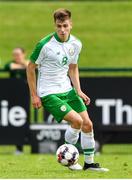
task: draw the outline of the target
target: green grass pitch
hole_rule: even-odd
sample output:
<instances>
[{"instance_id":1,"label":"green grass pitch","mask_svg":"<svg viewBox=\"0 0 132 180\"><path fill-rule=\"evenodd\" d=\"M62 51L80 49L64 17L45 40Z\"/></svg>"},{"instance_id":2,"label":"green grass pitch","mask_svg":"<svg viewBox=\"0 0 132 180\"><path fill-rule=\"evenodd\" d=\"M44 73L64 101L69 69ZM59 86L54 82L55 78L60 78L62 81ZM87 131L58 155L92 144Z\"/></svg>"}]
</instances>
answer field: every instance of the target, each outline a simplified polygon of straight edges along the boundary
<instances>
[{"instance_id":1,"label":"green grass pitch","mask_svg":"<svg viewBox=\"0 0 132 180\"><path fill-rule=\"evenodd\" d=\"M61 166L60 164L56 162L56 156L54 155L41 154L37 155L33 155L29 153L29 148L25 150L25 154L17 156L12 154L15 148L11 147L0 147L0 178L75 178L73 179L82 178L115 178L132 178L132 154L131 156L132 149L132 145L105 145L103 149L103 153L100 155L95 157L96 162L100 162L103 166L109 168L110 170L109 172L105 173L99 172L81 171L77 172L69 170L65 167ZM83 155L81 155L79 161L82 165L83 163Z\"/></svg>"},{"instance_id":2,"label":"green grass pitch","mask_svg":"<svg viewBox=\"0 0 132 180\"><path fill-rule=\"evenodd\" d=\"M76 2L72 1L68 2L50 2L0 2L0 57L1 61L0 68L11 58L11 52L14 47L18 46L22 46L26 48L28 57L36 43L44 36L54 31L54 25L52 17L53 11L58 8L62 7L70 9L72 11L73 19L73 28L72 33L82 40L83 46L83 50L80 58L79 65L83 67L88 67L92 66L97 67L119 67L128 67L132 66L132 50L131 52L132 43L131 39L132 35L132 22L131 24L132 16L132 2L125 1L91 2L93 1Z\"/></svg>"}]
</instances>

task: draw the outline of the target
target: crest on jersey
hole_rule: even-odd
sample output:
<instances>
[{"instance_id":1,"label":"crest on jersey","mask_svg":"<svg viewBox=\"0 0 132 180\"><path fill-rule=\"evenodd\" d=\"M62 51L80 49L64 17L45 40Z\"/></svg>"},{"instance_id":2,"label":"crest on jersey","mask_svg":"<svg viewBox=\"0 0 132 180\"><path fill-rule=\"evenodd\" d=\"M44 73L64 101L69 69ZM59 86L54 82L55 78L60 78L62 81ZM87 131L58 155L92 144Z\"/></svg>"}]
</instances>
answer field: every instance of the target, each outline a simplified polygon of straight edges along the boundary
<instances>
[{"instance_id":1,"label":"crest on jersey","mask_svg":"<svg viewBox=\"0 0 132 180\"><path fill-rule=\"evenodd\" d=\"M61 111L65 112L66 111L66 107L67 106L63 105L60 107Z\"/></svg>"},{"instance_id":2,"label":"crest on jersey","mask_svg":"<svg viewBox=\"0 0 132 180\"><path fill-rule=\"evenodd\" d=\"M73 47L72 46L69 50L69 55L72 56L74 55L75 51Z\"/></svg>"}]
</instances>

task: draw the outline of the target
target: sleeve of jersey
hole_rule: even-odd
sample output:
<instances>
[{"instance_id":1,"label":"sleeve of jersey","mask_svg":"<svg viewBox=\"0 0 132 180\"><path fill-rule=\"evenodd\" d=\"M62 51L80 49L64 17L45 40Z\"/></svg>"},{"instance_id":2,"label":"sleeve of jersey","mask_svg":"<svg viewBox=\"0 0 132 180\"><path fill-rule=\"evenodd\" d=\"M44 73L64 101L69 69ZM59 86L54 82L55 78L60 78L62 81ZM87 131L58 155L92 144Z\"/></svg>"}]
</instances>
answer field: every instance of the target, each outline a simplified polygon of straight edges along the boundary
<instances>
[{"instance_id":1,"label":"sleeve of jersey","mask_svg":"<svg viewBox=\"0 0 132 180\"><path fill-rule=\"evenodd\" d=\"M43 48L43 45L40 41L36 46L32 53L30 57L30 60L31 62L36 64L40 64L42 60L43 59L45 54L44 51L45 48Z\"/></svg>"},{"instance_id":2,"label":"sleeve of jersey","mask_svg":"<svg viewBox=\"0 0 132 180\"><path fill-rule=\"evenodd\" d=\"M78 62L81 51L82 47L82 43L80 41L79 43L75 48L75 53L73 61L72 59L72 64L77 64Z\"/></svg>"}]
</instances>

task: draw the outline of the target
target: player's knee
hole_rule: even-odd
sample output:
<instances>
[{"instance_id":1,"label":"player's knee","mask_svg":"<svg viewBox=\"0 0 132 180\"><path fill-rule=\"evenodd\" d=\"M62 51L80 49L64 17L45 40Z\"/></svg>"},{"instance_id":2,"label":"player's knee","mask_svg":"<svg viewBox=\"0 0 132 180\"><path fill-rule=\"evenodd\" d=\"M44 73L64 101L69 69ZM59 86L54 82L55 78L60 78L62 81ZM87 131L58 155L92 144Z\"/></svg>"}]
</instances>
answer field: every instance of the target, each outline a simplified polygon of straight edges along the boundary
<instances>
[{"instance_id":1,"label":"player's knee","mask_svg":"<svg viewBox=\"0 0 132 180\"><path fill-rule=\"evenodd\" d=\"M83 121L81 117L78 117L73 123L74 128L77 129L81 129L83 122Z\"/></svg>"},{"instance_id":2,"label":"player's knee","mask_svg":"<svg viewBox=\"0 0 132 180\"><path fill-rule=\"evenodd\" d=\"M92 121L88 121L84 123L83 123L82 127L82 131L86 133L89 132L91 132L93 129L93 125Z\"/></svg>"}]
</instances>

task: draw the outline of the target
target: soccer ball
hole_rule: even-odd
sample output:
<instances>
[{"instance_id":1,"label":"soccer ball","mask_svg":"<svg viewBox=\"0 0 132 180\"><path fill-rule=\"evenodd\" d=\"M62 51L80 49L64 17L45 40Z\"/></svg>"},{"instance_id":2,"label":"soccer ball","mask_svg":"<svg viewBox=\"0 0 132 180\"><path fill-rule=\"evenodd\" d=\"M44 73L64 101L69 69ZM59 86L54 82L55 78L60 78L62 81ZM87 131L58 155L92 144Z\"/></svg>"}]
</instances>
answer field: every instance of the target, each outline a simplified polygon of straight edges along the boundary
<instances>
[{"instance_id":1,"label":"soccer ball","mask_svg":"<svg viewBox=\"0 0 132 180\"><path fill-rule=\"evenodd\" d=\"M69 166L77 163L77 162L79 158L79 153L76 147L70 144L64 144L62 145L58 148L56 153L57 159L60 164L64 166Z\"/></svg>"}]
</instances>

